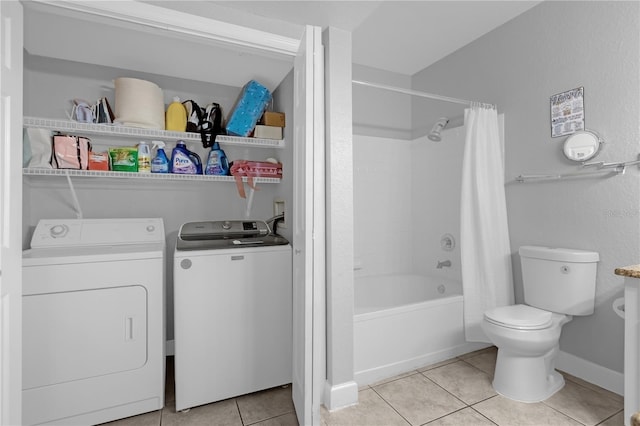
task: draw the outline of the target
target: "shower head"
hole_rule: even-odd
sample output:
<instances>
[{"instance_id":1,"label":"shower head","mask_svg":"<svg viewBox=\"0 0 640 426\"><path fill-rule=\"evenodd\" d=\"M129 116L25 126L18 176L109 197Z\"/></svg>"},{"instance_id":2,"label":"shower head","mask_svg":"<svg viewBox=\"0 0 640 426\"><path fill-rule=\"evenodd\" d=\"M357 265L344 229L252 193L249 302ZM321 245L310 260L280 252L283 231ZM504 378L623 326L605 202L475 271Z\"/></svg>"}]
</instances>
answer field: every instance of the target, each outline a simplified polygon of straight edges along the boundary
<instances>
[{"instance_id":1,"label":"shower head","mask_svg":"<svg viewBox=\"0 0 640 426\"><path fill-rule=\"evenodd\" d=\"M432 129L428 135L428 137L431 141L435 141L437 142L441 141L441 132L446 126L449 122L449 119L445 117L441 117L437 121L432 128Z\"/></svg>"}]
</instances>

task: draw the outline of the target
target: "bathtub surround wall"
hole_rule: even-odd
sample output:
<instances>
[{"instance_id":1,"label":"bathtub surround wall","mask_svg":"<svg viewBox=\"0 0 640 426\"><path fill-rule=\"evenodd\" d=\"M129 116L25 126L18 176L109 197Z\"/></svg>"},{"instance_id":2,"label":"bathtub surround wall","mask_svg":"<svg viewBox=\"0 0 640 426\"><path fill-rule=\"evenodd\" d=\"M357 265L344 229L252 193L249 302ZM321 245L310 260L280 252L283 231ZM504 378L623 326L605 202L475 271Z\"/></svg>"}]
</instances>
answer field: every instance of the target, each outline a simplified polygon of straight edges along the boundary
<instances>
[{"instance_id":1,"label":"bathtub surround wall","mask_svg":"<svg viewBox=\"0 0 640 426\"><path fill-rule=\"evenodd\" d=\"M465 127L458 127L442 131L442 142L433 143L424 136L412 141L355 134L353 140L354 183L354 232L355 276L413 274L461 280L461 269L459 235L460 221L460 195L462 156L465 136ZM444 251L440 244L440 238L448 232L458 241L452 251ZM437 268L437 262L451 260L451 267Z\"/></svg>"},{"instance_id":2,"label":"bathtub surround wall","mask_svg":"<svg viewBox=\"0 0 640 426\"><path fill-rule=\"evenodd\" d=\"M413 269L416 274L437 276L461 280L460 231L460 197L462 161L466 130L463 126L444 130L441 134L442 142L432 142L425 136L420 137L412 142L411 161L413 189L410 207L414 221L412 247ZM450 251L442 249L440 241L443 235L448 233L452 235L456 241L454 249ZM451 260L451 266L438 269L436 263Z\"/></svg>"},{"instance_id":3,"label":"bathtub surround wall","mask_svg":"<svg viewBox=\"0 0 640 426\"><path fill-rule=\"evenodd\" d=\"M575 319L564 328L560 342L559 367L608 389L622 393L623 349L623 320L611 309L612 301L623 295L623 279L612 274L617 265L636 264L640 256L640 173L637 167L629 167L625 175L609 178L598 177L522 184L512 181L519 174L575 172L577 166L563 158L561 149L564 138L550 138L549 96L567 89L584 86L586 127L598 131L607 142L597 161L628 161L637 158L640 137L639 78L640 25L638 21L640 2L544 2L413 76L413 89L443 93L452 96L495 103L505 115L507 205L516 296L516 302L522 302L522 282L517 249L524 244L563 246L596 251L602 256L598 268L595 314ZM428 113L423 103L413 100L413 123L419 122Z\"/></svg>"},{"instance_id":4,"label":"bathtub surround wall","mask_svg":"<svg viewBox=\"0 0 640 426\"><path fill-rule=\"evenodd\" d=\"M372 275L405 274L412 273L413 266L412 251L412 232L414 228L411 209L413 194L421 189L415 183L412 174L412 142L398 139L380 138L355 134L353 138L353 175L354 247L355 263L359 269L355 273L356 277Z\"/></svg>"}]
</instances>

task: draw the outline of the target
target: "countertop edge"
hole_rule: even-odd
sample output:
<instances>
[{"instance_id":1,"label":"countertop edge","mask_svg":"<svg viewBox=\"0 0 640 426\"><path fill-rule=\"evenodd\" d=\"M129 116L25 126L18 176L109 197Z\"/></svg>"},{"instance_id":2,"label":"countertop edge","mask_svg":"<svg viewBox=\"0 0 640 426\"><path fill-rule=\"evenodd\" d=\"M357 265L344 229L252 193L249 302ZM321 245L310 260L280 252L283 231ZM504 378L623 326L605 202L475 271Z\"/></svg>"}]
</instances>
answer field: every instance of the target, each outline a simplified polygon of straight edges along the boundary
<instances>
[{"instance_id":1,"label":"countertop edge","mask_svg":"<svg viewBox=\"0 0 640 426\"><path fill-rule=\"evenodd\" d=\"M636 278L640 279L640 265L631 265L633 266L628 266L624 267L616 268L614 272L617 275L634 278Z\"/></svg>"}]
</instances>

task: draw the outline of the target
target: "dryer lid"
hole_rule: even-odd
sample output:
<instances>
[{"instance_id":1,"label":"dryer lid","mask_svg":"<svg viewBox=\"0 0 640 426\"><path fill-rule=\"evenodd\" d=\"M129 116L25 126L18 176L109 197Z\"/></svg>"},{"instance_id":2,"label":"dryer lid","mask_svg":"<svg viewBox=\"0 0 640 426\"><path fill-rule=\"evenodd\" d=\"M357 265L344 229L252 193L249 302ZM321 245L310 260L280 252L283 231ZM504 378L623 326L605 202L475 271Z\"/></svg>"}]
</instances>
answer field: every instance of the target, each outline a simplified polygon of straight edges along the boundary
<instances>
[{"instance_id":1,"label":"dryer lid","mask_svg":"<svg viewBox=\"0 0 640 426\"><path fill-rule=\"evenodd\" d=\"M552 324L552 313L547 311L526 305L519 304L517 305L505 306L499 307L486 311L484 315L487 320L495 324L510 328L528 330L535 330L547 328Z\"/></svg>"}]
</instances>

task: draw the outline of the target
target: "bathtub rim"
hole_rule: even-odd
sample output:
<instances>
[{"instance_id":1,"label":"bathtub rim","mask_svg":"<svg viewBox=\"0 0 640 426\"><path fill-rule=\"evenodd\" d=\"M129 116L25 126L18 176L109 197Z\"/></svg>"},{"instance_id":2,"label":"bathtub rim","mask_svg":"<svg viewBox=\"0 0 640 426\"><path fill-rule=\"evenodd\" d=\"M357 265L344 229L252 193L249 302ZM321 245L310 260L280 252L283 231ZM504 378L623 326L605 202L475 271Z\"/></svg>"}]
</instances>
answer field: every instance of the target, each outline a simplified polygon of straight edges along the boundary
<instances>
[{"instance_id":1,"label":"bathtub rim","mask_svg":"<svg viewBox=\"0 0 640 426\"><path fill-rule=\"evenodd\" d=\"M442 297L393 307L389 308L372 311L361 313L354 313L354 322L359 322L373 320L373 319L399 315L404 313L429 308L427 307L446 305L457 303L464 303L464 296L457 294L454 294Z\"/></svg>"}]
</instances>

